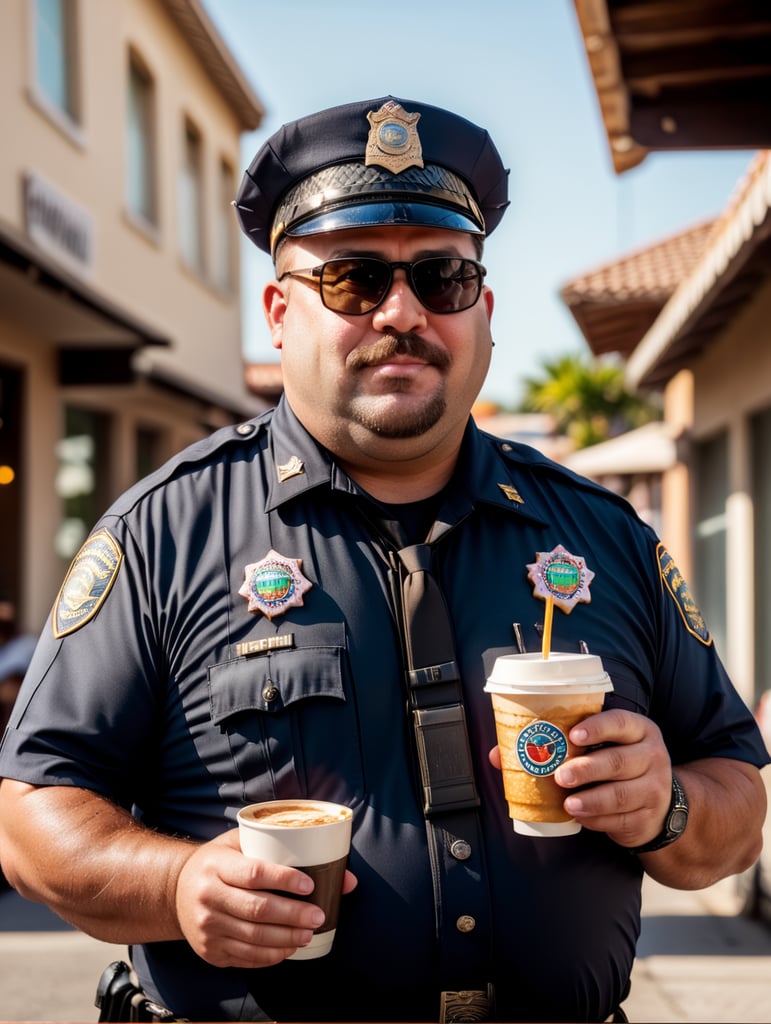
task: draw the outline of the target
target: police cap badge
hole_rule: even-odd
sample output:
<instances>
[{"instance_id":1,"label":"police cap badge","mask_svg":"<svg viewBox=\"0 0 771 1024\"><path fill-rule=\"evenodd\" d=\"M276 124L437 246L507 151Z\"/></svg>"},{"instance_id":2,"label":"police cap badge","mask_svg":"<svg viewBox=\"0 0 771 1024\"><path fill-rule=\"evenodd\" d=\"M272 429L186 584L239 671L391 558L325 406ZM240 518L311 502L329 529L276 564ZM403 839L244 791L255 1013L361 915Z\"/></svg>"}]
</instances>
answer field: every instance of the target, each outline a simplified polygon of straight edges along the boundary
<instances>
[{"instance_id":1,"label":"police cap badge","mask_svg":"<svg viewBox=\"0 0 771 1024\"><path fill-rule=\"evenodd\" d=\"M487 235L497 226L508 204L508 173L487 131L454 113L428 104L388 96L329 108L282 126L259 150L245 174L235 204L241 227L254 244L272 255L283 236L303 236L355 227L412 224Z\"/></svg>"}]
</instances>

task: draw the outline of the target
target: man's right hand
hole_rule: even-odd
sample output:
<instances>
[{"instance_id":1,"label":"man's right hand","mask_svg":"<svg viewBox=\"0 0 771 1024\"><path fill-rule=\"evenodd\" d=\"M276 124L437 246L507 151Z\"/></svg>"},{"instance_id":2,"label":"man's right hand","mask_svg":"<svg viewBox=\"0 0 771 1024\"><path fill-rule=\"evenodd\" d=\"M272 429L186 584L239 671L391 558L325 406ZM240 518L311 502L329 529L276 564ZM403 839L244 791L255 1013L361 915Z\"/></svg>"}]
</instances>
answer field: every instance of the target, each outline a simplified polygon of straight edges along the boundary
<instances>
[{"instance_id":1,"label":"man's right hand","mask_svg":"<svg viewBox=\"0 0 771 1024\"><path fill-rule=\"evenodd\" d=\"M193 949L206 961L220 967L254 968L279 963L311 940L313 930L324 923L324 911L311 903L277 894L274 890L307 897L313 890L313 881L298 869L247 858L240 852L238 830L232 829L214 840L198 847L181 869L177 882L176 909L181 930Z\"/></svg>"},{"instance_id":2,"label":"man's right hand","mask_svg":"<svg viewBox=\"0 0 771 1024\"><path fill-rule=\"evenodd\" d=\"M5 778L0 783L0 837L3 850L3 867L10 882L24 897L47 904L64 919L101 941L126 945L186 939L200 956L216 966L259 967L277 963L311 940L312 930L323 922L323 912L313 904L292 897L312 893L313 881L300 870L246 858L240 851L237 828L232 828L213 840L200 845L143 827L126 811L91 791L63 785L37 787ZM343 894L356 887L355 876L346 871Z\"/></svg>"}]
</instances>

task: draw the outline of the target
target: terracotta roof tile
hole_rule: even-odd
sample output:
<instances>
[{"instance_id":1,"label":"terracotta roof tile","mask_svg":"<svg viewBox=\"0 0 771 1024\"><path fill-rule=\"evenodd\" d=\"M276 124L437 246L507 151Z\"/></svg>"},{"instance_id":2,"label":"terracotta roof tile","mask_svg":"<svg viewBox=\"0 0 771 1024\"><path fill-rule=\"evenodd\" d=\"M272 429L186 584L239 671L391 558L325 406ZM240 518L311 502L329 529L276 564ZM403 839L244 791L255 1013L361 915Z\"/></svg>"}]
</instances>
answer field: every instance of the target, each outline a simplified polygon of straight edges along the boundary
<instances>
[{"instance_id":1,"label":"terracotta roof tile","mask_svg":"<svg viewBox=\"0 0 771 1024\"><path fill-rule=\"evenodd\" d=\"M253 394L264 399L277 399L283 391L283 377L281 363L247 363L244 370L246 386Z\"/></svg>"},{"instance_id":2,"label":"terracotta roof tile","mask_svg":"<svg viewBox=\"0 0 771 1024\"><path fill-rule=\"evenodd\" d=\"M697 225L645 248L635 251L574 278L561 289L561 295L569 307L581 302L617 302L635 298L652 299L667 299L679 283L694 267L713 228L713 220Z\"/></svg>"},{"instance_id":3,"label":"terracotta roof tile","mask_svg":"<svg viewBox=\"0 0 771 1024\"><path fill-rule=\"evenodd\" d=\"M594 354L598 355L613 352L628 356L653 323L681 281L687 277L697 263L713 231L713 221L701 223L642 249L630 253L578 276L563 286L560 293Z\"/></svg>"}]
</instances>

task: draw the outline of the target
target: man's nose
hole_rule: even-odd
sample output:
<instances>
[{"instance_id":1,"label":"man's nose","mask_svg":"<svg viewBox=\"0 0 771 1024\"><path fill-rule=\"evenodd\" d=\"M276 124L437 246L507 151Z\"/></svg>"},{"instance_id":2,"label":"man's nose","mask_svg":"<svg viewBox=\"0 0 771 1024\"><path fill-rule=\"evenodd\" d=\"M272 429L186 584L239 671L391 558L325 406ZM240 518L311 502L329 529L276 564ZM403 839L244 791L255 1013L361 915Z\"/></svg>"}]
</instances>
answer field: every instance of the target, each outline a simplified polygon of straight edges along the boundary
<instances>
[{"instance_id":1,"label":"man's nose","mask_svg":"<svg viewBox=\"0 0 771 1024\"><path fill-rule=\"evenodd\" d=\"M389 328L398 333L421 330L427 323L427 311L413 291L409 283L404 269L400 268L394 271L393 281L385 298L373 313L373 326L380 331L387 331Z\"/></svg>"}]
</instances>

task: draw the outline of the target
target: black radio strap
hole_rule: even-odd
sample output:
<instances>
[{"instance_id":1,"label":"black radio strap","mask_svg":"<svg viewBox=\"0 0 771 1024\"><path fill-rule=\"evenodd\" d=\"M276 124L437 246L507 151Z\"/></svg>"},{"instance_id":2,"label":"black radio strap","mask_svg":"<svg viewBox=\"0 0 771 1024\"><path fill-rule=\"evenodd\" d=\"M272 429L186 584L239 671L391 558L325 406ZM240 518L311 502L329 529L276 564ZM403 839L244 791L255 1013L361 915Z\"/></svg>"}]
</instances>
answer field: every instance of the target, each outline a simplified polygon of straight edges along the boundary
<instances>
[{"instance_id":1,"label":"black radio strap","mask_svg":"<svg viewBox=\"0 0 771 1024\"><path fill-rule=\"evenodd\" d=\"M474 777L460 674L455 655L451 623L443 595L432 570L432 546L425 543L402 548L391 561L400 583L400 593L395 595L400 611L407 666L406 685L421 779L424 810L432 868L442 984L440 1018L441 1022L493 1020L492 988L488 983L492 936L488 886L478 808L480 803Z\"/></svg>"}]
</instances>

